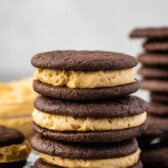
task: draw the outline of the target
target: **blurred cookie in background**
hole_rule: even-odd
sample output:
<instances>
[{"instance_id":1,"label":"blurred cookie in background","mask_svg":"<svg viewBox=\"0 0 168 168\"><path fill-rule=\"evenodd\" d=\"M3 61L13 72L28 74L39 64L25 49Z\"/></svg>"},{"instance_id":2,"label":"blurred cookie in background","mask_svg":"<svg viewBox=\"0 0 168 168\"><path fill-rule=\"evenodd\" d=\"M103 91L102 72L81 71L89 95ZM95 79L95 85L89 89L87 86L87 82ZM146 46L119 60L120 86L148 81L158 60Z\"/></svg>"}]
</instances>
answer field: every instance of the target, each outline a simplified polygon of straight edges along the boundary
<instances>
[{"instance_id":1,"label":"blurred cookie in background","mask_svg":"<svg viewBox=\"0 0 168 168\"><path fill-rule=\"evenodd\" d=\"M33 110L33 102L37 94L33 91L32 86L32 78L28 78L17 81L13 81L8 83L0 83L0 95L1 93L0 102L0 125L2 125L13 128L17 129L22 132L25 136L25 137L29 137L32 136L33 132L31 126L32 119L31 114Z\"/></svg>"},{"instance_id":2,"label":"blurred cookie in background","mask_svg":"<svg viewBox=\"0 0 168 168\"><path fill-rule=\"evenodd\" d=\"M0 168L22 168L25 164L28 156L31 151L31 148L29 143L25 138L23 134L15 129L5 127L0 125L0 156L1 154L0 161Z\"/></svg>"}]
</instances>

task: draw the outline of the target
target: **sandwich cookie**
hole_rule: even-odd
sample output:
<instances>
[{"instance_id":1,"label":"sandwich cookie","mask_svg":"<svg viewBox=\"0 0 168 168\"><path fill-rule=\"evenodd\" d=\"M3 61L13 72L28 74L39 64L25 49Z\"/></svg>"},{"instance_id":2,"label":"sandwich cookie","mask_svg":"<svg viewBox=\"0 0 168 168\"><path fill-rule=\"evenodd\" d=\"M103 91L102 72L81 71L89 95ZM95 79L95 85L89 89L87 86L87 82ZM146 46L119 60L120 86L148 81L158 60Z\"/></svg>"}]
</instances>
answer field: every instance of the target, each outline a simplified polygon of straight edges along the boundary
<instances>
[{"instance_id":1,"label":"sandwich cookie","mask_svg":"<svg viewBox=\"0 0 168 168\"><path fill-rule=\"evenodd\" d=\"M124 140L139 136L143 133L146 127L145 125L147 104L141 99L137 97L133 96L128 96L123 98L112 100L101 101L95 102L96 101L88 102L76 102L61 100L39 96L34 103L35 109L32 114L33 118L33 127L34 131L44 136L49 138L63 141L74 142L81 142L85 143L98 142L102 143L123 141Z\"/></svg>"},{"instance_id":2,"label":"sandwich cookie","mask_svg":"<svg viewBox=\"0 0 168 168\"><path fill-rule=\"evenodd\" d=\"M154 27L151 27L147 28L137 28L133 30L130 34L130 37L133 38L164 38L168 37L168 27L159 27L161 28Z\"/></svg>"},{"instance_id":3,"label":"sandwich cookie","mask_svg":"<svg viewBox=\"0 0 168 168\"><path fill-rule=\"evenodd\" d=\"M124 96L136 91L139 87L139 82L135 79L135 75L133 69L137 64L136 59L128 55L118 53L99 51L77 51L69 50L67 51L56 51L43 53L35 55L32 59L32 65L36 67L37 69L34 75L34 82L33 86L36 91L44 96L53 97L60 99L74 100L78 101L80 100L107 99L111 98Z\"/></svg>"},{"instance_id":4,"label":"sandwich cookie","mask_svg":"<svg viewBox=\"0 0 168 168\"><path fill-rule=\"evenodd\" d=\"M23 134L16 130L11 128L7 128L3 126L0 126L0 155L1 153L0 162L0 168L18 168L23 166L26 162L26 160L31 150L30 146L28 142L24 140L24 138Z\"/></svg>"},{"instance_id":5,"label":"sandwich cookie","mask_svg":"<svg viewBox=\"0 0 168 168\"><path fill-rule=\"evenodd\" d=\"M137 141L134 139L118 143L102 144L82 144L78 145L73 143L65 143L53 140L48 139L37 134L33 137L31 142L34 149L35 149L40 152L40 158L45 162L51 165L54 165L62 167L73 168L77 167L78 168L95 167L108 168L113 167L117 168L121 167L125 167L125 168L133 166L137 164L139 160L140 152Z\"/></svg>"}]
</instances>

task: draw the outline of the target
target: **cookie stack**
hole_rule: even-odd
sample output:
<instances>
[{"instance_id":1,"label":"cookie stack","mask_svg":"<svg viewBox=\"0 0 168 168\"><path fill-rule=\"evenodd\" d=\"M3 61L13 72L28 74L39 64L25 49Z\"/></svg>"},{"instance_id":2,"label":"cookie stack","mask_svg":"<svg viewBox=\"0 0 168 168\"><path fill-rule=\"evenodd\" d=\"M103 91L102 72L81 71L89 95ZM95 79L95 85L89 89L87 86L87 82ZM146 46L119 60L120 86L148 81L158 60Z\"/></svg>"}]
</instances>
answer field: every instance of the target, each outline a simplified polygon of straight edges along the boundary
<instances>
[{"instance_id":1,"label":"cookie stack","mask_svg":"<svg viewBox=\"0 0 168 168\"><path fill-rule=\"evenodd\" d=\"M151 167L167 168L168 166L168 107L168 27L163 27L161 28L140 28L133 30L130 36L133 38L145 38L145 42L143 44L144 52L138 56L139 61L142 63L142 67L139 69L139 73L143 78L141 82L141 88L146 89L150 91L150 101L148 110L149 116L147 120L148 128L143 136L140 140L140 143L144 149L142 156L143 161L145 167Z\"/></svg>"},{"instance_id":2,"label":"cookie stack","mask_svg":"<svg viewBox=\"0 0 168 168\"><path fill-rule=\"evenodd\" d=\"M77 168L112 168L141 168L143 163L139 160L140 150L135 137L139 136L144 132L146 116L146 103L141 99L137 97L128 95L134 92L139 88L139 84L135 77L133 69L137 64L136 58L123 54L110 52L96 51L54 51L35 55L32 59L32 64L37 68L35 73L33 86L35 91L41 94L35 101L33 114L33 129L37 134L31 139L32 147L40 153L40 159L36 161L35 168L54 168L58 167Z\"/></svg>"}]
</instances>

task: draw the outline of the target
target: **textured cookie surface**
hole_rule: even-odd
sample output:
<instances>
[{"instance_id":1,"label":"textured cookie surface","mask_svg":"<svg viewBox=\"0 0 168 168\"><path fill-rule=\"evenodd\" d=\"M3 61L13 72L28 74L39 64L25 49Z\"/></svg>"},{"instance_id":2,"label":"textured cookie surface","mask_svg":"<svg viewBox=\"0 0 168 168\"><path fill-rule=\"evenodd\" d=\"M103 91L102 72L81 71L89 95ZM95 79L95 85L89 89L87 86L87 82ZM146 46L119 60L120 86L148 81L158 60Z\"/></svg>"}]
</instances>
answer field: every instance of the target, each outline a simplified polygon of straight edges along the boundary
<instances>
[{"instance_id":1,"label":"textured cookie surface","mask_svg":"<svg viewBox=\"0 0 168 168\"><path fill-rule=\"evenodd\" d=\"M135 152L137 150L138 146L137 141L134 139L123 142L110 144L79 144L81 145L71 143L59 142L60 141L50 140L48 139L39 135L36 135L32 138L31 143L33 148L40 152L45 153L50 155L59 156L65 158L85 159L103 159L107 158L120 157L128 155Z\"/></svg>"},{"instance_id":2,"label":"textured cookie surface","mask_svg":"<svg viewBox=\"0 0 168 168\"><path fill-rule=\"evenodd\" d=\"M40 134L45 137L52 139L57 140L68 142L83 143L107 143L118 142L134 138L139 136L143 134L146 129L146 124L136 127L127 129L112 131L108 131L82 132L78 133L74 132L62 132L54 131L40 127L34 123L32 125L33 129L35 132Z\"/></svg>"},{"instance_id":3,"label":"textured cookie surface","mask_svg":"<svg viewBox=\"0 0 168 168\"><path fill-rule=\"evenodd\" d=\"M4 146L8 146L9 145L22 143L24 141L24 137L23 134L16 130L11 128L7 128L3 126L0 126L0 147Z\"/></svg>"},{"instance_id":4,"label":"textured cookie surface","mask_svg":"<svg viewBox=\"0 0 168 168\"><path fill-rule=\"evenodd\" d=\"M35 91L42 95L50 97L52 97L60 99L73 100L77 101L90 100L97 100L114 98L118 97L122 97L126 95L130 94L138 90L139 88L139 82L137 81L133 83L125 85L109 88L105 88L87 89L73 89L65 87L55 87L51 85L42 83L38 81L34 81L33 83L33 87Z\"/></svg>"},{"instance_id":5,"label":"textured cookie surface","mask_svg":"<svg viewBox=\"0 0 168 168\"><path fill-rule=\"evenodd\" d=\"M150 27L146 28L137 28L132 31L130 35L130 37L135 38L145 37L148 38L163 38L168 37L168 27L157 27L159 28L155 27Z\"/></svg>"},{"instance_id":6,"label":"textured cookie surface","mask_svg":"<svg viewBox=\"0 0 168 168\"><path fill-rule=\"evenodd\" d=\"M156 53L158 54L154 53L143 53L138 56L138 60L145 65L158 67L159 66L167 67L168 63L168 54L165 54L161 53L163 54Z\"/></svg>"},{"instance_id":7,"label":"textured cookie surface","mask_svg":"<svg viewBox=\"0 0 168 168\"><path fill-rule=\"evenodd\" d=\"M135 96L129 96L122 98L119 99L98 101L97 102L93 101L78 102L68 101L50 98L39 96L36 100L34 104L35 108L43 112L45 112L53 114L66 115L81 118L91 117L92 118L97 118L118 117L125 117L134 115L142 113L146 110L147 106L147 103L143 100Z\"/></svg>"},{"instance_id":8,"label":"textured cookie surface","mask_svg":"<svg viewBox=\"0 0 168 168\"><path fill-rule=\"evenodd\" d=\"M80 51L68 50L66 51L56 51L41 53L34 56L31 61L33 66L40 68L54 69L63 70L73 70L88 71L105 70L124 69L133 67L137 65L137 62L135 58L124 54L118 53L99 51Z\"/></svg>"},{"instance_id":9,"label":"textured cookie surface","mask_svg":"<svg viewBox=\"0 0 168 168\"><path fill-rule=\"evenodd\" d=\"M61 168L61 167L49 164L45 162L41 159L38 159L35 164L35 168ZM142 162L140 161L135 165L128 168L143 168Z\"/></svg>"}]
</instances>

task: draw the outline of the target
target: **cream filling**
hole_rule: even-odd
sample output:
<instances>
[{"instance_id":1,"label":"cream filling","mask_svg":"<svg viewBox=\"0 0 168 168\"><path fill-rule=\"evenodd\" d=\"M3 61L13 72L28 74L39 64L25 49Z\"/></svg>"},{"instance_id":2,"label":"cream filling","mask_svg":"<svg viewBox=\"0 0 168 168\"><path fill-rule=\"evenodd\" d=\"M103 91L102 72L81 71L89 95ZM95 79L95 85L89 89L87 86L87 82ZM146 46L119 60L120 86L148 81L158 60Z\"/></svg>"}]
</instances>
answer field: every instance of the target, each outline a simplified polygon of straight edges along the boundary
<instances>
[{"instance_id":1,"label":"cream filling","mask_svg":"<svg viewBox=\"0 0 168 168\"><path fill-rule=\"evenodd\" d=\"M112 130L118 130L125 129L129 128L136 127L143 124L145 122L146 118L146 112L136 115L128 117L105 118L98 119L94 118L76 118L69 116L58 115L42 112L36 109L35 108L32 114L34 123L35 122L38 125L44 128L51 129L49 130L64 131L93 131Z\"/></svg>"},{"instance_id":2,"label":"cream filling","mask_svg":"<svg viewBox=\"0 0 168 168\"><path fill-rule=\"evenodd\" d=\"M136 149L138 150L134 153L127 156L115 158L105 159L97 159L89 160L77 159L73 159L63 158L55 156L51 156L46 154L41 154L41 158L46 162L50 164L56 165L69 168L124 168L129 167L134 165L138 162L140 154L140 149Z\"/></svg>"},{"instance_id":3,"label":"cream filling","mask_svg":"<svg viewBox=\"0 0 168 168\"><path fill-rule=\"evenodd\" d=\"M8 146L0 147L0 163L12 162L16 162L24 160L26 160L26 159L31 151L31 148L29 143L27 142L29 141L24 141L24 143L20 144L16 144Z\"/></svg>"},{"instance_id":4,"label":"cream filling","mask_svg":"<svg viewBox=\"0 0 168 168\"><path fill-rule=\"evenodd\" d=\"M133 70L133 68L127 69L118 70L114 70L102 71L103 70L97 71L72 71L58 70L46 69L42 69L38 68L35 73L34 76L34 80L38 80L44 83L50 84L56 86L65 86L71 88L92 88L111 87L118 86L135 82L135 74Z\"/></svg>"}]
</instances>

